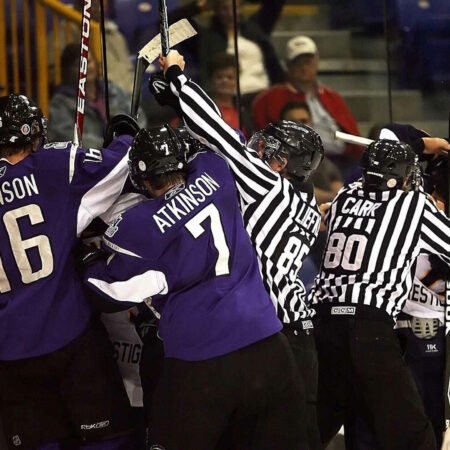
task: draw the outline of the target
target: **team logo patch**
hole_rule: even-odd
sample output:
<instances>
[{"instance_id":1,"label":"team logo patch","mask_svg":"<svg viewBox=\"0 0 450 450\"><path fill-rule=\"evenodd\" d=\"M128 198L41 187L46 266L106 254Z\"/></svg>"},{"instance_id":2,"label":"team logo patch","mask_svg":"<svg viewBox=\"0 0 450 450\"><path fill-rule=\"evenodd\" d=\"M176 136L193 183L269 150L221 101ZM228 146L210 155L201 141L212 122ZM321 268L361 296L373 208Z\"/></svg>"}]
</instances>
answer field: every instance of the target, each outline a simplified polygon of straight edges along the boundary
<instances>
[{"instance_id":1,"label":"team logo patch","mask_svg":"<svg viewBox=\"0 0 450 450\"><path fill-rule=\"evenodd\" d=\"M146 169L146 165L144 161L140 160L138 164L138 166L141 171L145 171Z\"/></svg>"},{"instance_id":2,"label":"team logo patch","mask_svg":"<svg viewBox=\"0 0 450 450\"><path fill-rule=\"evenodd\" d=\"M110 238L114 236L118 230L118 226L119 224L122 220L122 215L119 215L111 224L106 231L105 234L107 236Z\"/></svg>"},{"instance_id":3,"label":"team logo patch","mask_svg":"<svg viewBox=\"0 0 450 450\"><path fill-rule=\"evenodd\" d=\"M6 171L6 166L2 167L0 169L0 178L1 178L5 175Z\"/></svg>"},{"instance_id":4,"label":"team logo patch","mask_svg":"<svg viewBox=\"0 0 450 450\"><path fill-rule=\"evenodd\" d=\"M21 133L25 136L29 134L30 134L31 130L30 126L27 124L23 124L21 128Z\"/></svg>"},{"instance_id":5,"label":"team logo patch","mask_svg":"<svg viewBox=\"0 0 450 450\"><path fill-rule=\"evenodd\" d=\"M18 435L14 435L12 438L13 445L17 447L20 446L21 446L22 443L20 437Z\"/></svg>"},{"instance_id":6,"label":"team logo patch","mask_svg":"<svg viewBox=\"0 0 450 450\"><path fill-rule=\"evenodd\" d=\"M355 307L345 306L338 306L336 307L332 307L331 310L331 315L355 315L356 311L356 309Z\"/></svg>"}]
</instances>

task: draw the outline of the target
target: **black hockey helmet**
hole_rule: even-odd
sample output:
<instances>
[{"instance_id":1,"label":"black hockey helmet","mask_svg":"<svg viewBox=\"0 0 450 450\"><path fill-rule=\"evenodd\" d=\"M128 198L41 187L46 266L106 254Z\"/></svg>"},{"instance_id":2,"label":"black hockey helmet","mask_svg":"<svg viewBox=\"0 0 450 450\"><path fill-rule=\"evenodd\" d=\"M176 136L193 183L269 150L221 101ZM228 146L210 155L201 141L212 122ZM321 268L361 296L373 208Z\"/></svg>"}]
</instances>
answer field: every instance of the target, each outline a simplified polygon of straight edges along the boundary
<instances>
[{"instance_id":1,"label":"black hockey helmet","mask_svg":"<svg viewBox=\"0 0 450 450\"><path fill-rule=\"evenodd\" d=\"M250 139L247 146L257 151L262 150L264 160L274 159L283 162L283 157L287 158L286 172L290 175L296 177L301 181L306 181L311 173L319 167L324 157L324 148L320 136L310 127L306 125L284 120L280 120L269 124L262 130L254 134Z\"/></svg>"},{"instance_id":2,"label":"black hockey helmet","mask_svg":"<svg viewBox=\"0 0 450 450\"><path fill-rule=\"evenodd\" d=\"M360 163L363 176L363 185L366 190L383 190L396 189L417 190L422 183L422 179L417 156L412 149L409 144L392 140L382 139L375 141L368 145L362 156Z\"/></svg>"},{"instance_id":3,"label":"black hockey helmet","mask_svg":"<svg viewBox=\"0 0 450 450\"><path fill-rule=\"evenodd\" d=\"M184 126L174 129L176 135L181 144L184 146L184 149L187 162L199 152L207 150L206 148L199 140L194 138L189 132L185 126Z\"/></svg>"},{"instance_id":4,"label":"black hockey helmet","mask_svg":"<svg viewBox=\"0 0 450 450\"><path fill-rule=\"evenodd\" d=\"M187 166L184 149L176 135L174 130L167 124L160 127L155 127L147 129L141 129L134 138L129 154L129 168L131 181L136 188L142 190L146 191L144 180L152 181L157 177L164 174L172 172L185 170Z\"/></svg>"},{"instance_id":5,"label":"black hockey helmet","mask_svg":"<svg viewBox=\"0 0 450 450\"><path fill-rule=\"evenodd\" d=\"M31 100L24 95L10 94L9 95L0 97L0 146L6 145L15 147L30 144L37 138L41 138L44 144L47 138L47 121L41 109Z\"/></svg>"}]
</instances>

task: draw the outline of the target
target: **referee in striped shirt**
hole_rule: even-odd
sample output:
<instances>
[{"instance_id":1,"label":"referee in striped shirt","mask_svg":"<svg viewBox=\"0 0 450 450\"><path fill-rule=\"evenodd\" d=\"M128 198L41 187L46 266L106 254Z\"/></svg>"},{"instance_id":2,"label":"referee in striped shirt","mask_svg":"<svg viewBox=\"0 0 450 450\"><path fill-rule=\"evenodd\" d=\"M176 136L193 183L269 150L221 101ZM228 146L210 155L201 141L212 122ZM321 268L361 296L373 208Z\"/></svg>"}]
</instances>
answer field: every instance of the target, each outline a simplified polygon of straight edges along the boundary
<instances>
[{"instance_id":1,"label":"referee in striped shirt","mask_svg":"<svg viewBox=\"0 0 450 450\"><path fill-rule=\"evenodd\" d=\"M419 254L438 255L446 265L450 264L450 221L420 188L420 172L415 154L409 145L389 140L378 140L368 146L361 160L363 180L342 189L332 204L325 219L328 230L327 243L320 270L310 296L317 312L315 335L319 361L318 418L323 444L327 444L345 421L352 421L356 399L362 399L364 405L357 408L366 410L380 448L396 450L433 450L436 446L432 425L427 418L413 378L402 356L398 340L393 330L394 321L406 302L412 286L416 258Z\"/></svg>"},{"instance_id":2,"label":"referee in striped shirt","mask_svg":"<svg viewBox=\"0 0 450 450\"><path fill-rule=\"evenodd\" d=\"M239 194L244 224L257 254L265 286L271 297L295 355L305 398L303 423L305 440L301 448L316 448L320 445L315 408L315 398L317 370L316 352L312 332L312 317L315 311L307 307L305 300L305 289L297 274L317 236L320 225L320 215L312 189L308 192L299 192L295 178L303 179L319 166L323 157L323 147L319 136L312 129L289 122L271 124L250 140L249 147L242 144L235 130L224 122L217 107L199 86L186 78L182 71L184 60L176 51L171 51L167 58L160 61L172 93L178 98L177 109L191 134L226 160L234 176ZM283 147L291 147L292 152L286 151L285 160L281 156ZM269 163L260 158L258 151ZM293 183L287 179L291 174ZM282 177L279 172L288 173ZM306 404L306 397L312 400Z\"/></svg>"}]
</instances>

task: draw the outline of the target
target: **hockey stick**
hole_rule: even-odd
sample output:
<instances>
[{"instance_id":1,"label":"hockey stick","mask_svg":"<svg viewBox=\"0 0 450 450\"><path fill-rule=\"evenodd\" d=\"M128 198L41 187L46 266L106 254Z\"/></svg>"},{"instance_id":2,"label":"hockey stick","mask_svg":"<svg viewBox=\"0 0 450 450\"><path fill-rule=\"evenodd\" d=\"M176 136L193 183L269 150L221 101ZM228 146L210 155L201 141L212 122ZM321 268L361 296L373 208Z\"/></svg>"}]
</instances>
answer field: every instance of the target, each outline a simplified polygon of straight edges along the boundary
<instances>
[{"instance_id":1,"label":"hockey stick","mask_svg":"<svg viewBox=\"0 0 450 450\"><path fill-rule=\"evenodd\" d=\"M105 108L106 122L109 122L110 117L109 96L109 89L107 67L107 57L106 40L105 21L104 4L104 0L100 0L100 10L101 32L102 54L102 67L104 83L104 96Z\"/></svg>"},{"instance_id":2,"label":"hockey stick","mask_svg":"<svg viewBox=\"0 0 450 450\"><path fill-rule=\"evenodd\" d=\"M138 52L135 71L131 109L131 116L136 119L140 101L142 78L148 66L160 55L162 43L161 34L159 34L151 40ZM171 25L168 29L170 42L172 42L172 47L196 35L197 33L187 19L182 19Z\"/></svg>"},{"instance_id":3,"label":"hockey stick","mask_svg":"<svg viewBox=\"0 0 450 450\"><path fill-rule=\"evenodd\" d=\"M375 142L372 140L367 138L361 137L338 131L335 131L335 139L346 143L359 145L363 146L367 146L373 142Z\"/></svg>"},{"instance_id":4,"label":"hockey stick","mask_svg":"<svg viewBox=\"0 0 450 450\"><path fill-rule=\"evenodd\" d=\"M169 53L170 49L169 32L166 0L159 0L159 14L160 24L161 46L161 51L164 58Z\"/></svg>"},{"instance_id":5,"label":"hockey stick","mask_svg":"<svg viewBox=\"0 0 450 450\"><path fill-rule=\"evenodd\" d=\"M75 121L73 143L77 146L81 146L82 138L84 119L84 115L85 97L86 96L85 87L87 76L88 60L90 33L91 7L91 0L84 0L84 4L82 13L81 34L80 61L79 65L78 88L76 110L76 117Z\"/></svg>"},{"instance_id":6,"label":"hockey stick","mask_svg":"<svg viewBox=\"0 0 450 450\"><path fill-rule=\"evenodd\" d=\"M238 113L238 119L239 129L242 129L242 124L241 101L240 78L239 51L238 48L238 34L237 11L237 7L236 0L233 0L233 15L234 37L234 42L235 64L236 91L236 106Z\"/></svg>"}]
</instances>

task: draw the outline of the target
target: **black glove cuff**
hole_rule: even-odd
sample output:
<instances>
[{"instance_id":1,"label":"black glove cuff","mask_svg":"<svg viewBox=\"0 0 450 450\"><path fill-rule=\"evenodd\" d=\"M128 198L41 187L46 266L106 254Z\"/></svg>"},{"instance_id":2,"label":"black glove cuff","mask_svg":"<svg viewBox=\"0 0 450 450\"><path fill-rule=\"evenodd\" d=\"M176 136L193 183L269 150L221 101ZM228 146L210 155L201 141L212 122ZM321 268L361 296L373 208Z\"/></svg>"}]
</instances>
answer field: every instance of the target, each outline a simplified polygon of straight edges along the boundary
<instances>
[{"instance_id":1,"label":"black glove cuff","mask_svg":"<svg viewBox=\"0 0 450 450\"><path fill-rule=\"evenodd\" d=\"M177 83L176 82L179 76L183 74L183 72L181 68L177 65L171 65L167 70L165 74L165 79L169 82Z\"/></svg>"}]
</instances>

